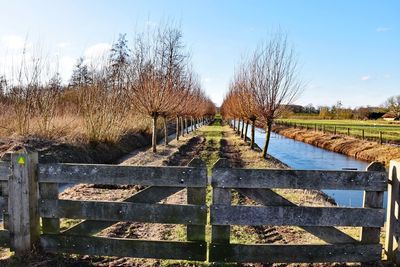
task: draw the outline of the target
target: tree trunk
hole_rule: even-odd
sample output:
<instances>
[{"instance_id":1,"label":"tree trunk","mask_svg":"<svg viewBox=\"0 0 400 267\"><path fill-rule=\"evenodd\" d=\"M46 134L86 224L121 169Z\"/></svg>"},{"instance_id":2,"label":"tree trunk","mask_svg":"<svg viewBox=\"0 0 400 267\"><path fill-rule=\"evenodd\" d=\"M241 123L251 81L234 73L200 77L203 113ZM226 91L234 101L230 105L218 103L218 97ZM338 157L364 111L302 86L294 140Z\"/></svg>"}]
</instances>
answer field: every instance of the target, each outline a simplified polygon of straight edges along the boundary
<instances>
[{"instance_id":1,"label":"tree trunk","mask_svg":"<svg viewBox=\"0 0 400 267\"><path fill-rule=\"evenodd\" d=\"M152 125L152 150L154 153L157 152L156 145L157 147L157 120L158 116L156 114L154 117L153 115L152 122L153 122Z\"/></svg>"},{"instance_id":2,"label":"tree trunk","mask_svg":"<svg viewBox=\"0 0 400 267\"><path fill-rule=\"evenodd\" d=\"M167 120L166 116L163 116L163 120L164 136L164 144L167 145L168 145L168 131L167 124Z\"/></svg>"},{"instance_id":3,"label":"tree trunk","mask_svg":"<svg viewBox=\"0 0 400 267\"><path fill-rule=\"evenodd\" d=\"M180 135L179 130L179 118L177 115L176 120L176 140L179 141L179 133Z\"/></svg>"},{"instance_id":4,"label":"tree trunk","mask_svg":"<svg viewBox=\"0 0 400 267\"><path fill-rule=\"evenodd\" d=\"M245 128L244 118L242 121L242 125L240 137L243 138L244 134L244 126Z\"/></svg>"},{"instance_id":5,"label":"tree trunk","mask_svg":"<svg viewBox=\"0 0 400 267\"><path fill-rule=\"evenodd\" d=\"M181 119L181 134L183 138L185 136L184 127L184 121L182 116Z\"/></svg>"},{"instance_id":6,"label":"tree trunk","mask_svg":"<svg viewBox=\"0 0 400 267\"><path fill-rule=\"evenodd\" d=\"M250 121L246 120L246 124L244 138L245 143L247 139L248 128L249 122Z\"/></svg>"},{"instance_id":7,"label":"tree trunk","mask_svg":"<svg viewBox=\"0 0 400 267\"><path fill-rule=\"evenodd\" d=\"M251 149L254 149L255 137L255 120L252 120L251 129L251 143L250 145Z\"/></svg>"},{"instance_id":8,"label":"tree trunk","mask_svg":"<svg viewBox=\"0 0 400 267\"><path fill-rule=\"evenodd\" d=\"M240 130L241 122L240 118L238 121L237 134L240 135Z\"/></svg>"},{"instance_id":9,"label":"tree trunk","mask_svg":"<svg viewBox=\"0 0 400 267\"><path fill-rule=\"evenodd\" d=\"M185 124L186 130L186 134L189 134L189 130L188 121L186 117L185 118Z\"/></svg>"},{"instance_id":10,"label":"tree trunk","mask_svg":"<svg viewBox=\"0 0 400 267\"><path fill-rule=\"evenodd\" d=\"M262 157L265 158L266 158L269 144L270 138L272 127L272 122L267 122L266 134L266 138L264 148L262 153Z\"/></svg>"},{"instance_id":11,"label":"tree trunk","mask_svg":"<svg viewBox=\"0 0 400 267\"><path fill-rule=\"evenodd\" d=\"M233 129L235 132L235 119L233 119Z\"/></svg>"}]
</instances>

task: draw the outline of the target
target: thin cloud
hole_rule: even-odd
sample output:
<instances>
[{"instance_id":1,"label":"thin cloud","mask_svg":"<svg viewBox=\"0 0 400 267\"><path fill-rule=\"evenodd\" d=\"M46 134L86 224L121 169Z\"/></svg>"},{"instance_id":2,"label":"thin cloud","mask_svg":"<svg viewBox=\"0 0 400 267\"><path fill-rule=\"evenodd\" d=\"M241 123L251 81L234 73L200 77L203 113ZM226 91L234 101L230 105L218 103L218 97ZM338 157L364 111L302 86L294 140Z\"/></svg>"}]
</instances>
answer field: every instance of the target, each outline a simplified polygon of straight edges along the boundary
<instances>
[{"instance_id":1,"label":"thin cloud","mask_svg":"<svg viewBox=\"0 0 400 267\"><path fill-rule=\"evenodd\" d=\"M1 37L0 36L0 41L1 45L5 47L6 49L17 50L23 49L25 47L30 46L30 43L27 42L26 39L18 35L5 35Z\"/></svg>"},{"instance_id":2,"label":"thin cloud","mask_svg":"<svg viewBox=\"0 0 400 267\"><path fill-rule=\"evenodd\" d=\"M157 22L150 20L148 20L145 22L146 26L151 27L155 27L159 24Z\"/></svg>"},{"instance_id":3,"label":"thin cloud","mask_svg":"<svg viewBox=\"0 0 400 267\"><path fill-rule=\"evenodd\" d=\"M379 32L386 32L390 30L390 28L386 27L380 27L376 28L376 31Z\"/></svg>"},{"instance_id":4,"label":"thin cloud","mask_svg":"<svg viewBox=\"0 0 400 267\"><path fill-rule=\"evenodd\" d=\"M384 79L389 79L393 76L390 74L385 74L384 77Z\"/></svg>"},{"instance_id":5,"label":"thin cloud","mask_svg":"<svg viewBox=\"0 0 400 267\"><path fill-rule=\"evenodd\" d=\"M361 79L362 81L366 81L371 79L372 78L368 75L364 75L366 76L362 76Z\"/></svg>"},{"instance_id":6,"label":"thin cloud","mask_svg":"<svg viewBox=\"0 0 400 267\"><path fill-rule=\"evenodd\" d=\"M84 53L85 58L90 60L91 59L96 59L101 58L105 56L109 53L112 46L108 43L98 43L87 48Z\"/></svg>"},{"instance_id":7,"label":"thin cloud","mask_svg":"<svg viewBox=\"0 0 400 267\"><path fill-rule=\"evenodd\" d=\"M71 43L69 42L61 42L57 44L57 47L60 48L65 48L69 46L70 46Z\"/></svg>"}]
</instances>

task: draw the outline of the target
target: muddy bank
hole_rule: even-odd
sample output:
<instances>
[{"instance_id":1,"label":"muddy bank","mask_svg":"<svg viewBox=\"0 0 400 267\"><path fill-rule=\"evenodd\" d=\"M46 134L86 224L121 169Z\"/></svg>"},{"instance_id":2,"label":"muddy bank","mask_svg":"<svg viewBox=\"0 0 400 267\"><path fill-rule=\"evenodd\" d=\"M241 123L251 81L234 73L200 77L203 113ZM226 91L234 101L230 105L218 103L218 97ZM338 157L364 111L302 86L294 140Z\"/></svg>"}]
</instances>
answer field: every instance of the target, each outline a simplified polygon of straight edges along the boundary
<instances>
[{"instance_id":1,"label":"muddy bank","mask_svg":"<svg viewBox=\"0 0 400 267\"><path fill-rule=\"evenodd\" d=\"M345 136L313 131L309 130L293 128L281 126L274 126L273 131L286 137L310 144L324 149L354 157L361 160L370 161L378 161L384 163L385 165L389 165L390 160L400 158L400 147L389 145L381 145L376 142L357 139Z\"/></svg>"},{"instance_id":2,"label":"muddy bank","mask_svg":"<svg viewBox=\"0 0 400 267\"><path fill-rule=\"evenodd\" d=\"M45 140L32 137L19 140L0 140L0 150L1 160L8 160L7 152L18 151L25 148L31 151L39 151L39 161L42 163L52 163L56 162L71 163L114 163L115 161L133 150L150 145L151 135L145 132L131 132L126 134L116 143L109 143L105 142L99 143L74 143L60 142L52 140Z\"/></svg>"},{"instance_id":3,"label":"muddy bank","mask_svg":"<svg viewBox=\"0 0 400 267\"><path fill-rule=\"evenodd\" d=\"M39 163L77 163L110 164L119 163L122 159L138 149L145 149L151 145L151 133L147 130L134 130L124 134L117 142L104 142L92 143L84 141L54 140L48 140L32 136L24 138L17 138L0 139L0 160L7 161L9 160L8 152L18 151L25 148L29 151L39 151ZM168 124L168 134L169 136L175 133L175 123ZM160 128L156 137L159 142L164 139L164 132Z\"/></svg>"}]
</instances>

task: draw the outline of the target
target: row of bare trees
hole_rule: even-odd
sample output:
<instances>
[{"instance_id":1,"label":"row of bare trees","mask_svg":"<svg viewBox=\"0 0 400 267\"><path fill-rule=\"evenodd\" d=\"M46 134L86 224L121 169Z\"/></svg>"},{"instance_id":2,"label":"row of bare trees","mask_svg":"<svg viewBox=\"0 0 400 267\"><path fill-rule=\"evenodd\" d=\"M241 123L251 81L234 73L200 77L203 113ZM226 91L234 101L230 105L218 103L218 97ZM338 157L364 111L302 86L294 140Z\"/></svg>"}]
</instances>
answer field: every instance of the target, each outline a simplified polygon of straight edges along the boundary
<instances>
[{"instance_id":1,"label":"row of bare trees","mask_svg":"<svg viewBox=\"0 0 400 267\"><path fill-rule=\"evenodd\" d=\"M191 123L203 121L209 118L215 114L215 106L202 90L198 77L191 68L190 57L183 44L181 30L174 27L168 26L161 26L156 29L147 31L136 35L132 47L128 46L126 35L121 35L108 53L91 62L83 58L78 59L68 85L62 83L60 76L56 70L51 76L43 76L43 69L49 69L41 57L24 59L19 68L18 75L8 80L4 77L0 77L0 101L2 106L10 107L18 122L18 133L22 135L29 135L33 118L36 124L38 120L44 136L51 132L53 119L57 116L69 113L83 118L84 126L88 139L95 142L117 140L126 129L129 120L133 117L142 117L151 119L152 141L153 152L156 152L157 134L161 134L161 127L164 127L165 143L168 144L168 133L167 126L176 120L177 128L177 139L187 131L188 119Z\"/></svg>"},{"instance_id":2,"label":"row of bare trees","mask_svg":"<svg viewBox=\"0 0 400 267\"><path fill-rule=\"evenodd\" d=\"M225 120L232 120L234 129L245 139L247 136L248 126L251 122L251 148L254 149L254 144L255 128L257 123L264 126L266 131L266 139L263 149L262 156L265 158L267 154L272 127L274 121L281 113L285 105L291 104L300 93L304 85L298 77L298 68L297 59L293 48L288 45L287 36L281 32L277 32L271 39L258 47L249 58L241 63L235 71L230 87L221 107L221 114Z\"/></svg>"}]
</instances>

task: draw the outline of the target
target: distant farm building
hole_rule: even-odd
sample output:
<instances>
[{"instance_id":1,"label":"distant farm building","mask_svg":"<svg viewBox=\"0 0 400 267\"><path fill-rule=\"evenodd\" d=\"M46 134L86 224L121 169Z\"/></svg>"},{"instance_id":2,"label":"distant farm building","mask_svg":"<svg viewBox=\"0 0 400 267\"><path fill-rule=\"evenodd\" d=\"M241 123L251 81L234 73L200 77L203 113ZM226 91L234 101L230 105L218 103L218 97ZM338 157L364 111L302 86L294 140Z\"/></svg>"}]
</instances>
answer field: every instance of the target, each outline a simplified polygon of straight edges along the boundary
<instances>
[{"instance_id":1,"label":"distant farm building","mask_svg":"<svg viewBox=\"0 0 400 267\"><path fill-rule=\"evenodd\" d=\"M381 117L385 120L388 121L392 121L399 120L399 115L398 117L395 113L391 112L389 112L385 114Z\"/></svg>"}]
</instances>

